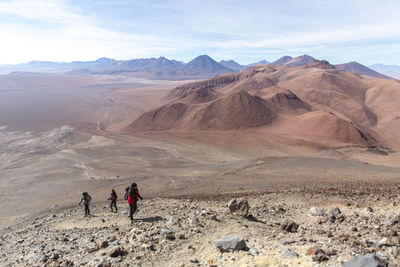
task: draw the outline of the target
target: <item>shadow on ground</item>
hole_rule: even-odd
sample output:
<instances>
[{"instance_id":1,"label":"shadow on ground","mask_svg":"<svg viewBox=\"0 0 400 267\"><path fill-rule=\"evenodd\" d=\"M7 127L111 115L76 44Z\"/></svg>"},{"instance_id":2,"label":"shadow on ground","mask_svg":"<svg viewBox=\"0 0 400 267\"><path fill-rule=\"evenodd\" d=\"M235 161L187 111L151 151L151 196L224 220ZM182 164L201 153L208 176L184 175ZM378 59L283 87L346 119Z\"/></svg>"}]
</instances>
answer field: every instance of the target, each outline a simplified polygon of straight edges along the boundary
<instances>
[{"instance_id":1,"label":"shadow on ground","mask_svg":"<svg viewBox=\"0 0 400 267\"><path fill-rule=\"evenodd\" d=\"M165 218L158 216L154 216L156 217L142 218L135 219L135 221L148 222L156 222L164 220L166 220Z\"/></svg>"}]
</instances>

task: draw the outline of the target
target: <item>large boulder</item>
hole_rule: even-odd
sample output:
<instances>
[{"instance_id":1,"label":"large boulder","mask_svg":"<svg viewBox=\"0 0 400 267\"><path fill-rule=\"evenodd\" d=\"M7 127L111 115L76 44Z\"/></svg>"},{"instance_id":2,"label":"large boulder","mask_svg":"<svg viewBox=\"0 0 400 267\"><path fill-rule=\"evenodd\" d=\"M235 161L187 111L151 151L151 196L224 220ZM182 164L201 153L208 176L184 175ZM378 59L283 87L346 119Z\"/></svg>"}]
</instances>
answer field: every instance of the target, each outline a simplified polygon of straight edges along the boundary
<instances>
[{"instance_id":1,"label":"large boulder","mask_svg":"<svg viewBox=\"0 0 400 267\"><path fill-rule=\"evenodd\" d=\"M236 235L231 237L226 237L222 239L217 240L214 242L217 248L222 252L234 251L243 250L246 248L246 244L244 239L243 238Z\"/></svg>"},{"instance_id":2,"label":"large boulder","mask_svg":"<svg viewBox=\"0 0 400 267\"><path fill-rule=\"evenodd\" d=\"M355 256L345 263L344 262L343 267L387 267L388 265L387 263L383 261L373 254L367 254L365 255L359 255Z\"/></svg>"},{"instance_id":3,"label":"large boulder","mask_svg":"<svg viewBox=\"0 0 400 267\"><path fill-rule=\"evenodd\" d=\"M239 201L236 199L231 199L228 204L228 207L231 212L244 217L248 217L249 215L250 205L249 205L247 200L243 200Z\"/></svg>"}]
</instances>

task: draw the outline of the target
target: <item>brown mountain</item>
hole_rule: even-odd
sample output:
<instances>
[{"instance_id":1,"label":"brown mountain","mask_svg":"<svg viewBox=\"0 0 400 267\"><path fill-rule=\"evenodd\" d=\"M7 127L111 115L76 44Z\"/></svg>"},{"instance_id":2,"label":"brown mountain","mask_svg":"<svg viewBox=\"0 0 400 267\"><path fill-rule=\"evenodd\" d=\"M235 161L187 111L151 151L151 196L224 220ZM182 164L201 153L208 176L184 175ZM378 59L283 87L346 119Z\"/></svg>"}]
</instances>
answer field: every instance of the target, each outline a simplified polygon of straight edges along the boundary
<instances>
[{"instance_id":1,"label":"brown mountain","mask_svg":"<svg viewBox=\"0 0 400 267\"><path fill-rule=\"evenodd\" d=\"M278 66L303 66L307 65L311 63L316 59L308 55L302 55L294 58L293 58L289 56L284 56L275 61L271 63L271 65Z\"/></svg>"},{"instance_id":2,"label":"brown mountain","mask_svg":"<svg viewBox=\"0 0 400 267\"><path fill-rule=\"evenodd\" d=\"M181 102L165 105L159 108L145 113L132 123L125 127L124 131L135 132L139 131L176 130L223 130L247 128L262 126L272 122L276 116L268 107L268 103L260 97L253 96L241 90L240 92L229 94L212 101L201 104L196 103L190 103L186 104ZM196 95L196 91L191 93Z\"/></svg>"},{"instance_id":3,"label":"brown mountain","mask_svg":"<svg viewBox=\"0 0 400 267\"><path fill-rule=\"evenodd\" d=\"M317 139L323 137L328 140L344 143L363 145L369 145L375 142L375 139L370 135L362 131L353 123L332 113L324 111L314 111L291 118L283 123L282 122L281 128L286 132L301 133L301 136L305 136Z\"/></svg>"},{"instance_id":4,"label":"brown mountain","mask_svg":"<svg viewBox=\"0 0 400 267\"><path fill-rule=\"evenodd\" d=\"M230 130L251 129L254 134L258 133L268 139L269 135L287 144L291 142L313 144L326 147L352 144L363 145L380 144L400 147L396 137L400 128L400 93L400 83L395 80L373 78L335 69L327 61L312 61L310 65L293 67L264 65L253 67L238 73L221 75L208 80L191 83L174 88L168 95L171 103L143 114L117 130L125 132L159 131L163 130L186 131Z\"/></svg>"},{"instance_id":5,"label":"brown mountain","mask_svg":"<svg viewBox=\"0 0 400 267\"><path fill-rule=\"evenodd\" d=\"M327 61L325 60L319 61L321 60L313 60L312 62L307 65L307 67L312 68L330 69L334 69L336 68Z\"/></svg>"},{"instance_id":6,"label":"brown mountain","mask_svg":"<svg viewBox=\"0 0 400 267\"><path fill-rule=\"evenodd\" d=\"M271 105L276 113L285 114L283 113L297 114L306 113L310 111L312 109L310 105L299 98L292 92L289 89L288 92L279 92L265 98Z\"/></svg>"},{"instance_id":7,"label":"brown mountain","mask_svg":"<svg viewBox=\"0 0 400 267\"><path fill-rule=\"evenodd\" d=\"M188 91L187 93L180 95L176 101L177 102L189 104L196 104L208 102L212 101L216 99L222 95L222 94L218 92L213 89L205 87L203 87L193 91Z\"/></svg>"},{"instance_id":8,"label":"brown mountain","mask_svg":"<svg viewBox=\"0 0 400 267\"><path fill-rule=\"evenodd\" d=\"M308 55L301 55L303 56L299 56L292 59L283 64L285 66L303 66L307 65L311 63L316 59Z\"/></svg>"}]
</instances>

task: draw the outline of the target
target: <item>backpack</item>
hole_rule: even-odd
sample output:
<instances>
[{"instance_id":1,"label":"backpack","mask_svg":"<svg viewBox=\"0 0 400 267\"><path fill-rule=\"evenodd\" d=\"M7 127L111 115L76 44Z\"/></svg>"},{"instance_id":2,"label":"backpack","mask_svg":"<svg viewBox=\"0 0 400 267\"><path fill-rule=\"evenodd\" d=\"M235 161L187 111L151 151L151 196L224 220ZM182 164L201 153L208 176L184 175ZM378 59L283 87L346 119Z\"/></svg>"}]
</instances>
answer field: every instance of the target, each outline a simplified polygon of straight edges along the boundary
<instances>
[{"instance_id":1,"label":"backpack","mask_svg":"<svg viewBox=\"0 0 400 267\"><path fill-rule=\"evenodd\" d=\"M128 194L127 192L128 196L128 202L131 206L132 205L138 200L137 191L132 189L129 189Z\"/></svg>"},{"instance_id":2,"label":"backpack","mask_svg":"<svg viewBox=\"0 0 400 267\"><path fill-rule=\"evenodd\" d=\"M88 205L91 200L92 199L90 195L89 194L85 194L84 197L85 204L86 202Z\"/></svg>"}]
</instances>

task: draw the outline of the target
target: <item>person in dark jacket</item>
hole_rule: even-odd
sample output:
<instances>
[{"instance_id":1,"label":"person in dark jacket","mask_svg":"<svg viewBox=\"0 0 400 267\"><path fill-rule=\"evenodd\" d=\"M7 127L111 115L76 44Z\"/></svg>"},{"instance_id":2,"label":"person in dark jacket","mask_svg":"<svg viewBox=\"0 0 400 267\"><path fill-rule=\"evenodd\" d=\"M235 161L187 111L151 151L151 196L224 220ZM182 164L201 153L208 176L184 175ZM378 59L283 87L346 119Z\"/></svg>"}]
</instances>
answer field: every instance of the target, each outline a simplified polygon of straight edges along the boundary
<instances>
[{"instance_id":1,"label":"person in dark jacket","mask_svg":"<svg viewBox=\"0 0 400 267\"><path fill-rule=\"evenodd\" d=\"M117 201L118 196L117 195L114 189L112 189L111 192L111 194L109 198L107 199L112 201L111 202L110 206L112 213L113 211L113 207L115 207L115 212L117 213L118 211L116 203Z\"/></svg>"},{"instance_id":2,"label":"person in dark jacket","mask_svg":"<svg viewBox=\"0 0 400 267\"><path fill-rule=\"evenodd\" d=\"M139 198L142 200L144 199L140 196L138 188L136 183L132 183L131 187L129 188L127 196L129 205L130 207L130 219L132 223L133 221L133 216L134 214L137 210L137 202Z\"/></svg>"},{"instance_id":3,"label":"person in dark jacket","mask_svg":"<svg viewBox=\"0 0 400 267\"><path fill-rule=\"evenodd\" d=\"M90 210L89 208L90 202L92 199L90 195L86 192L83 192L83 195L79 203L78 202L79 206L80 206L83 201L85 208L85 216L90 216Z\"/></svg>"},{"instance_id":4,"label":"person in dark jacket","mask_svg":"<svg viewBox=\"0 0 400 267\"><path fill-rule=\"evenodd\" d=\"M130 187L127 187L125 190L125 194L124 199L127 200L128 200L128 194Z\"/></svg>"}]
</instances>

